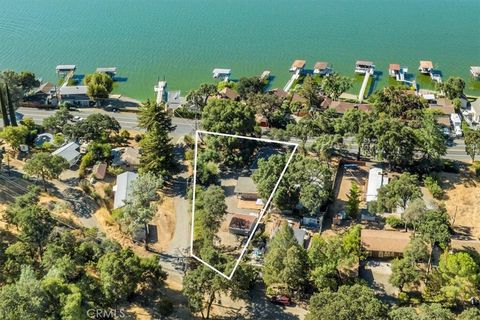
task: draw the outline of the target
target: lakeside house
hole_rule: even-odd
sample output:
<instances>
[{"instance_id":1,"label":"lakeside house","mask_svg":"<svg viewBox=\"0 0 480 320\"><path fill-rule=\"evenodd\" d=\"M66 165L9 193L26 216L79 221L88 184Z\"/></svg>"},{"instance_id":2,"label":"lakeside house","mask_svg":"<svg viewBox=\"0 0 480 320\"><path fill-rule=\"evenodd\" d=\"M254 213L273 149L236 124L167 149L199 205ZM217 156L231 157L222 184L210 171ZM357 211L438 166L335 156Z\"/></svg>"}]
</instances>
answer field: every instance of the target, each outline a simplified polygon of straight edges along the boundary
<instances>
[{"instance_id":1,"label":"lakeside house","mask_svg":"<svg viewBox=\"0 0 480 320\"><path fill-rule=\"evenodd\" d=\"M470 72L472 76L476 79L480 79L480 66L471 66L470 68Z\"/></svg>"},{"instance_id":2,"label":"lakeside house","mask_svg":"<svg viewBox=\"0 0 480 320\"><path fill-rule=\"evenodd\" d=\"M251 177L239 177L236 185L234 191L238 198L242 200L257 201L259 197L259 195L258 190L256 185Z\"/></svg>"},{"instance_id":3,"label":"lakeside house","mask_svg":"<svg viewBox=\"0 0 480 320\"><path fill-rule=\"evenodd\" d=\"M53 155L57 155L63 158L68 162L70 167L74 166L77 163L81 156L81 154L79 151L80 146L75 142L69 142L56 150L51 154Z\"/></svg>"},{"instance_id":4,"label":"lakeside house","mask_svg":"<svg viewBox=\"0 0 480 320\"><path fill-rule=\"evenodd\" d=\"M480 98L471 103L471 110L470 112L472 117L472 121L478 123L480 123Z\"/></svg>"},{"instance_id":5,"label":"lakeside house","mask_svg":"<svg viewBox=\"0 0 480 320\"><path fill-rule=\"evenodd\" d=\"M235 101L237 101L240 99L240 95L234 90L228 87L226 87L224 88L218 92L217 97L221 99L227 99Z\"/></svg>"},{"instance_id":6,"label":"lakeside house","mask_svg":"<svg viewBox=\"0 0 480 320\"><path fill-rule=\"evenodd\" d=\"M374 201L376 201L378 196L378 190L383 186L388 184L389 180L387 176L383 173L383 169L376 167L369 169L368 183L367 187L366 200L367 203Z\"/></svg>"},{"instance_id":7,"label":"lakeside house","mask_svg":"<svg viewBox=\"0 0 480 320\"><path fill-rule=\"evenodd\" d=\"M306 61L304 60L295 60L292 64L290 69L289 70L290 72L299 73L303 72L304 68L306 64Z\"/></svg>"},{"instance_id":8,"label":"lakeside house","mask_svg":"<svg viewBox=\"0 0 480 320\"><path fill-rule=\"evenodd\" d=\"M430 74L433 70L433 65L432 61L425 60L421 60L423 61L420 61L419 69L420 73L425 74Z\"/></svg>"},{"instance_id":9,"label":"lakeside house","mask_svg":"<svg viewBox=\"0 0 480 320\"><path fill-rule=\"evenodd\" d=\"M361 246L366 252L368 257L379 258L393 258L402 257L404 252L410 241L411 233L409 232L379 230L367 229L361 229Z\"/></svg>"},{"instance_id":10,"label":"lakeside house","mask_svg":"<svg viewBox=\"0 0 480 320\"><path fill-rule=\"evenodd\" d=\"M314 74L323 75L327 75L330 71L329 65L328 62L319 61L315 63L313 72Z\"/></svg>"},{"instance_id":11,"label":"lakeside house","mask_svg":"<svg viewBox=\"0 0 480 320\"><path fill-rule=\"evenodd\" d=\"M357 109L365 112L369 112L373 109L372 105L368 104L364 104L354 103L342 101L336 100L338 101L331 101L330 99L330 105L329 103L328 108L335 110L336 113L340 114L344 114L347 110Z\"/></svg>"},{"instance_id":12,"label":"lakeside house","mask_svg":"<svg viewBox=\"0 0 480 320\"><path fill-rule=\"evenodd\" d=\"M130 191L132 183L137 178L137 174L133 172L127 171L117 176L116 185L112 188L115 193L114 198L114 204L113 208L115 209L120 208L124 206L126 201L130 200Z\"/></svg>"},{"instance_id":13,"label":"lakeside house","mask_svg":"<svg viewBox=\"0 0 480 320\"><path fill-rule=\"evenodd\" d=\"M90 99L87 93L88 91L88 86L62 86L59 90L60 101L65 102L69 102L75 105L84 106L88 107L90 104Z\"/></svg>"},{"instance_id":14,"label":"lakeside house","mask_svg":"<svg viewBox=\"0 0 480 320\"><path fill-rule=\"evenodd\" d=\"M258 215L254 213L248 214L238 214L238 213L233 215L229 224L229 232L233 234L244 236L248 236L253 230L258 218Z\"/></svg>"},{"instance_id":15,"label":"lakeside house","mask_svg":"<svg viewBox=\"0 0 480 320\"><path fill-rule=\"evenodd\" d=\"M127 170L135 170L139 166L140 162L140 157L141 153L139 148L129 147L112 149L111 154L113 158L112 163L113 166L121 166Z\"/></svg>"},{"instance_id":16,"label":"lakeside house","mask_svg":"<svg viewBox=\"0 0 480 320\"><path fill-rule=\"evenodd\" d=\"M373 62L372 61L368 61L358 60L360 61L356 61L355 68L355 73L363 74L368 73L369 73L376 68Z\"/></svg>"}]
</instances>

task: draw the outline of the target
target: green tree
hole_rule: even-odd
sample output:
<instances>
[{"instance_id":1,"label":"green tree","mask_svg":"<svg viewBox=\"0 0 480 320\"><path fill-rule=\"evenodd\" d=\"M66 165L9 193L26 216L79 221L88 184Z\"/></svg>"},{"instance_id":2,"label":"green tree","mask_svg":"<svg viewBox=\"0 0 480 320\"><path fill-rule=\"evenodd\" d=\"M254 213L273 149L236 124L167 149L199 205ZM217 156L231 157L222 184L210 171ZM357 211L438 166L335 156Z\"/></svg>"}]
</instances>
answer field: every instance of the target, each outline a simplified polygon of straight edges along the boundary
<instances>
[{"instance_id":1,"label":"green tree","mask_svg":"<svg viewBox=\"0 0 480 320\"><path fill-rule=\"evenodd\" d=\"M140 159L140 172L150 172L160 176L167 176L171 175L176 166L173 153L173 147L169 133L175 129L175 126L172 126L171 119L167 114L163 106L148 101L140 107L139 121L139 125L147 130L145 135L140 144L143 150Z\"/></svg>"},{"instance_id":2,"label":"green tree","mask_svg":"<svg viewBox=\"0 0 480 320\"><path fill-rule=\"evenodd\" d=\"M404 219L405 223L412 225L414 230L415 231L424 214L426 213L427 209L426 205L423 199L419 198L416 198L410 203L409 204L403 213L403 217L402 218Z\"/></svg>"},{"instance_id":3,"label":"green tree","mask_svg":"<svg viewBox=\"0 0 480 320\"><path fill-rule=\"evenodd\" d=\"M416 267L415 263L408 259L403 258L401 259L397 259L393 260L392 265L392 273L389 279L390 284L400 289L402 293L405 285L418 284L420 279L419 271Z\"/></svg>"},{"instance_id":4,"label":"green tree","mask_svg":"<svg viewBox=\"0 0 480 320\"><path fill-rule=\"evenodd\" d=\"M217 93L217 87L213 84L201 84L199 88L198 89L189 91L186 98L187 102L188 102L195 107L196 107L197 111L202 112L204 107L208 104L207 103L208 99L213 96Z\"/></svg>"},{"instance_id":5,"label":"green tree","mask_svg":"<svg viewBox=\"0 0 480 320\"><path fill-rule=\"evenodd\" d=\"M287 125L293 121L291 118L291 112L289 108L287 103L284 103L282 99L277 96L273 94L267 93L257 93L259 94L250 95L246 103L250 106L256 109L256 113L266 118L270 128L276 128L285 129Z\"/></svg>"},{"instance_id":6,"label":"green tree","mask_svg":"<svg viewBox=\"0 0 480 320\"><path fill-rule=\"evenodd\" d=\"M11 146L13 150L17 151L19 148L21 144L25 144L28 136L29 136L29 131L27 127L22 125L15 127L10 126L4 127L2 131L0 133L0 137L4 139Z\"/></svg>"},{"instance_id":7,"label":"green tree","mask_svg":"<svg viewBox=\"0 0 480 320\"><path fill-rule=\"evenodd\" d=\"M320 109L322 101L321 90L321 85L317 82L315 78L310 75L307 75L304 80L298 92L299 95L306 99L306 104L309 110L313 110Z\"/></svg>"},{"instance_id":8,"label":"green tree","mask_svg":"<svg viewBox=\"0 0 480 320\"><path fill-rule=\"evenodd\" d=\"M61 133L65 125L69 123L73 118L67 107L63 106L59 106L61 107L56 111L54 115L48 117L43 120L43 125L45 129L54 133Z\"/></svg>"},{"instance_id":9,"label":"green tree","mask_svg":"<svg viewBox=\"0 0 480 320\"><path fill-rule=\"evenodd\" d=\"M359 212L360 196L361 195L360 190L357 183L353 182L350 189L349 193L347 196L347 202L345 206L345 208L347 215L354 219L358 217Z\"/></svg>"},{"instance_id":10,"label":"green tree","mask_svg":"<svg viewBox=\"0 0 480 320\"><path fill-rule=\"evenodd\" d=\"M361 127L364 126L368 119L368 115L363 111L359 109L355 108L356 109L351 109L346 111L342 117L341 122L341 127L343 132L353 136L358 147L357 156L357 160L360 160L362 147L365 137L365 136L361 134Z\"/></svg>"},{"instance_id":11,"label":"green tree","mask_svg":"<svg viewBox=\"0 0 480 320\"><path fill-rule=\"evenodd\" d=\"M27 71L16 72L11 70L4 70L0 75L0 82L4 83L9 87L11 96L11 103L14 107L16 109L19 103L28 92L32 89L39 86L40 82L36 78L35 74L31 72Z\"/></svg>"},{"instance_id":12,"label":"green tree","mask_svg":"<svg viewBox=\"0 0 480 320\"><path fill-rule=\"evenodd\" d=\"M391 211L395 210L397 207L401 207L405 211L409 203L414 200L421 197L422 195L419 185L417 176L405 172L399 176L392 179L388 184L383 186L379 189L378 196L378 202L385 208ZM405 223L405 229L407 226Z\"/></svg>"},{"instance_id":13,"label":"green tree","mask_svg":"<svg viewBox=\"0 0 480 320\"><path fill-rule=\"evenodd\" d=\"M122 223L126 226L128 231L133 235L142 226L144 230L144 240L145 248L148 248L148 224L155 215L157 211L156 203L152 202L159 199L158 190L163 184L163 179L160 178L151 173L145 173L138 176L136 180L132 182L128 200L123 208L123 212Z\"/></svg>"},{"instance_id":14,"label":"green tree","mask_svg":"<svg viewBox=\"0 0 480 320\"><path fill-rule=\"evenodd\" d=\"M308 279L306 277L309 271L308 258L305 250L301 247L297 245L298 246L291 246L286 252L285 258L283 260L284 267L280 275L281 280L286 284L290 292L298 292L304 289Z\"/></svg>"},{"instance_id":15,"label":"green tree","mask_svg":"<svg viewBox=\"0 0 480 320\"><path fill-rule=\"evenodd\" d=\"M2 118L4 125L4 127L7 127L11 125L10 120L8 112L8 106L6 100L6 98L3 92L3 88L1 84L0 85L0 109L2 114Z\"/></svg>"},{"instance_id":16,"label":"green tree","mask_svg":"<svg viewBox=\"0 0 480 320\"><path fill-rule=\"evenodd\" d=\"M308 320L374 320L376 319L381 320L385 319L386 307L375 295L375 293L368 287L359 284L355 284L351 286L341 286L337 292L333 292L329 290L323 290L318 293L314 294L310 300L309 311L305 319Z\"/></svg>"},{"instance_id":17,"label":"green tree","mask_svg":"<svg viewBox=\"0 0 480 320\"><path fill-rule=\"evenodd\" d=\"M438 244L441 248L446 248L450 241L450 231L449 229L450 225L449 221L448 214L443 208L438 210L427 210L420 220L417 230L418 234L430 245L430 254L428 262L429 271L431 267L431 260L434 247Z\"/></svg>"},{"instance_id":18,"label":"green tree","mask_svg":"<svg viewBox=\"0 0 480 320\"><path fill-rule=\"evenodd\" d=\"M24 169L27 174L39 177L42 181L45 191L47 191L46 184L46 180L57 179L63 170L67 169L69 166L68 162L63 158L59 156L50 154L45 152L40 152L33 155L31 159L27 160Z\"/></svg>"},{"instance_id":19,"label":"green tree","mask_svg":"<svg viewBox=\"0 0 480 320\"><path fill-rule=\"evenodd\" d=\"M480 130L476 130L470 129L464 131L465 152L471 157L472 161L472 164L475 160L475 156L480 154Z\"/></svg>"},{"instance_id":20,"label":"green tree","mask_svg":"<svg viewBox=\"0 0 480 320\"><path fill-rule=\"evenodd\" d=\"M462 78L458 77L449 77L445 82L439 83L437 85L438 90L443 91L448 99L453 100L456 98L460 98L463 97L464 93L465 86L465 82Z\"/></svg>"},{"instance_id":21,"label":"green tree","mask_svg":"<svg viewBox=\"0 0 480 320\"><path fill-rule=\"evenodd\" d=\"M236 90L240 96L242 100L246 100L249 96L257 94L262 92L263 90L264 84L260 79L260 78L255 76L253 77L244 77L240 78L240 79L236 85Z\"/></svg>"},{"instance_id":22,"label":"green tree","mask_svg":"<svg viewBox=\"0 0 480 320\"><path fill-rule=\"evenodd\" d=\"M353 84L353 79L346 77L341 76L337 73L333 72L326 77L324 77L321 84L321 88L324 94L335 100L339 98L341 94L345 92L351 88Z\"/></svg>"},{"instance_id":23,"label":"green tree","mask_svg":"<svg viewBox=\"0 0 480 320\"><path fill-rule=\"evenodd\" d=\"M86 76L85 79L85 83L88 87L87 95L93 99L106 99L113 90L113 81L109 75L102 73L94 73Z\"/></svg>"},{"instance_id":24,"label":"green tree","mask_svg":"<svg viewBox=\"0 0 480 320\"><path fill-rule=\"evenodd\" d=\"M383 114L389 116L389 118L394 118L402 120L412 120L421 118L424 110L428 109L428 102L420 96L410 94L400 87L388 86L374 94L371 98L373 100L374 108L374 113L379 116Z\"/></svg>"},{"instance_id":25,"label":"green tree","mask_svg":"<svg viewBox=\"0 0 480 320\"><path fill-rule=\"evenodd\" d=\"M95 114L90 114L87 118L74 124L69 124L64 126L63 133L71 139L76 140L83 139L88 141L103 140L109 140L112 134L118 134L121 128L121 127L117 120L109 115L98 113L93 113Z\"/></svg>"}]
</instances>

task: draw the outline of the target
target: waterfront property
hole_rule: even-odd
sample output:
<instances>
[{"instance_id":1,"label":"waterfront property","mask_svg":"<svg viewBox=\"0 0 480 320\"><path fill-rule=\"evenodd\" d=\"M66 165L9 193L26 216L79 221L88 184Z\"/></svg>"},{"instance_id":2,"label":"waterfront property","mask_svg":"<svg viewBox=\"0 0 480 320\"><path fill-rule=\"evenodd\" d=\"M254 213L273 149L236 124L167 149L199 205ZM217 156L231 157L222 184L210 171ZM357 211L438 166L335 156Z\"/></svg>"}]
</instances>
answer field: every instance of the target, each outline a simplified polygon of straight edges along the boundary
<instances>
[{"instance_id":1,"label":"waterfront property","mask_svg":"<svg viewBox=\"0 0 480 320\"><path fill-rule=\"evenodd\" d=\"M433 65L432 61L425 60L421 60L423 61L420 61L419 68L420 73L425 74L430 74L433 70Z\"/></svg>"},{"instance_id":2,"label":"waterfront property","mask_svg":"<svg viewBox=\"0 0 480 320\"><path fill-rule=\"evenodd\" d=\"M88 86L67 86L65 85L59 88L59 97L62 102L68 102L72 103L76 105L85 106L90 106L90 99L87 94L88 90Z\"/></svg>"},{"instance_id":3,"label":"waterfront property","mask_svg":"<svg viewBox=\"0 0 480 320\"><path fill-rule=\"evenodd\" d=\"M329 65L328 62L324 62L320 61L315 63L313 72L314 74L323 75L327 75L330 71Z\"/></svg>"},{"instance_id":4,"label":"waterfront property","mask_svg":"<svg viewBox=\"0 0 480 320\"><path fill-rule=\"evenodd\" d=\"M360 60L356 62L355 67L355 73L364 74L372 72L375 68L375 66L373 62L371 61L366 61Z\"/></svg>"},{"instance_id":5,"label":"waterfront property","mask_svg":"<svg viewBox=\"0 0 480 320\"><path fill-rule=\"evenodd\" d=\"M476 79L480 79L480 66L471 66L470 68L470 72L472 76Z\"/></svg>"}]
</instances>

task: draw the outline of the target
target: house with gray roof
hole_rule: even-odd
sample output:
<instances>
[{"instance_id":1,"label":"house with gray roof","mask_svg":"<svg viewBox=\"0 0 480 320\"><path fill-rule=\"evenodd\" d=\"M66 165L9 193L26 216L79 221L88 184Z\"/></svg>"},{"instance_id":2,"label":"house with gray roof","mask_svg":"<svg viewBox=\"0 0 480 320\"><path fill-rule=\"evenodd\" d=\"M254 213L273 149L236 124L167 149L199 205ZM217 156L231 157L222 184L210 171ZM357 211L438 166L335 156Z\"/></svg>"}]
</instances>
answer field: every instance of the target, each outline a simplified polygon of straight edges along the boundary
<instances>
[{"instance_id":1,"label":"house with gray roof","mask_svg":"<svg viewBox=\"0 0 480 320\"><path fill-rule=\"evenodd\" d=\"M53 152L52 151L52 155L57 155L63 158L69 163L70 167L74 166L77 163L81 156L81 154L79 151L80 146L77 143L73 142L69 142Z\"/></svg>"},{"instance_id":2,"label":"house with gray roof","mask_svg":"<svg viewBox=\"0 0 480 320\"><path fill-rule=\"evenodd\" d=\"M138 175L133 172L127 171L117 176L116 184L113 189L115 193L114 198L114 209L120 208L124 206L126 201L128 201L130 196L130 191L133 181L135 181Z\"/></svg>"},{"instance_id":3,"label":"house with gray roof","mask_svg":"<svg viewBox=\"0 0 480 320\"><path fill-rule=\"evenodd\" d=\"M251 177L239 177L237 181L237 184L234 190L234 192L237 196L239 198L243 200L252 200L256 201L259 197L258 190L256 185Z\"/></svg>"}]
</instances>

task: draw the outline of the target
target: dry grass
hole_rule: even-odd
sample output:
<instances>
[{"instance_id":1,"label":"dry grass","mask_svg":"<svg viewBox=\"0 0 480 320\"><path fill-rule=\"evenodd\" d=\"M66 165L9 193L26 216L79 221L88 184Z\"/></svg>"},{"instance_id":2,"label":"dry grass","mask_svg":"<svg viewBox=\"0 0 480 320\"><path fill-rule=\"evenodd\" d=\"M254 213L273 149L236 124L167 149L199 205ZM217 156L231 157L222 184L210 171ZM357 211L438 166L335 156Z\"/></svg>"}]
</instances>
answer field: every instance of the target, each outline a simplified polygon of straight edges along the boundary
<instances>
[{"instance_id":1,"label":"dry grass","mask_svg":"<svg viewBox=\"0 0 480 320\"><path fill-rule=\"evenodd\" d=\"M480 239L480 181L469 175L468 176L460 174L442 173L442 183L447 186L446 191L446 196L445 205L454 227L455 231L461 234L473 236Z\"/></svg>"}]
</instances>

